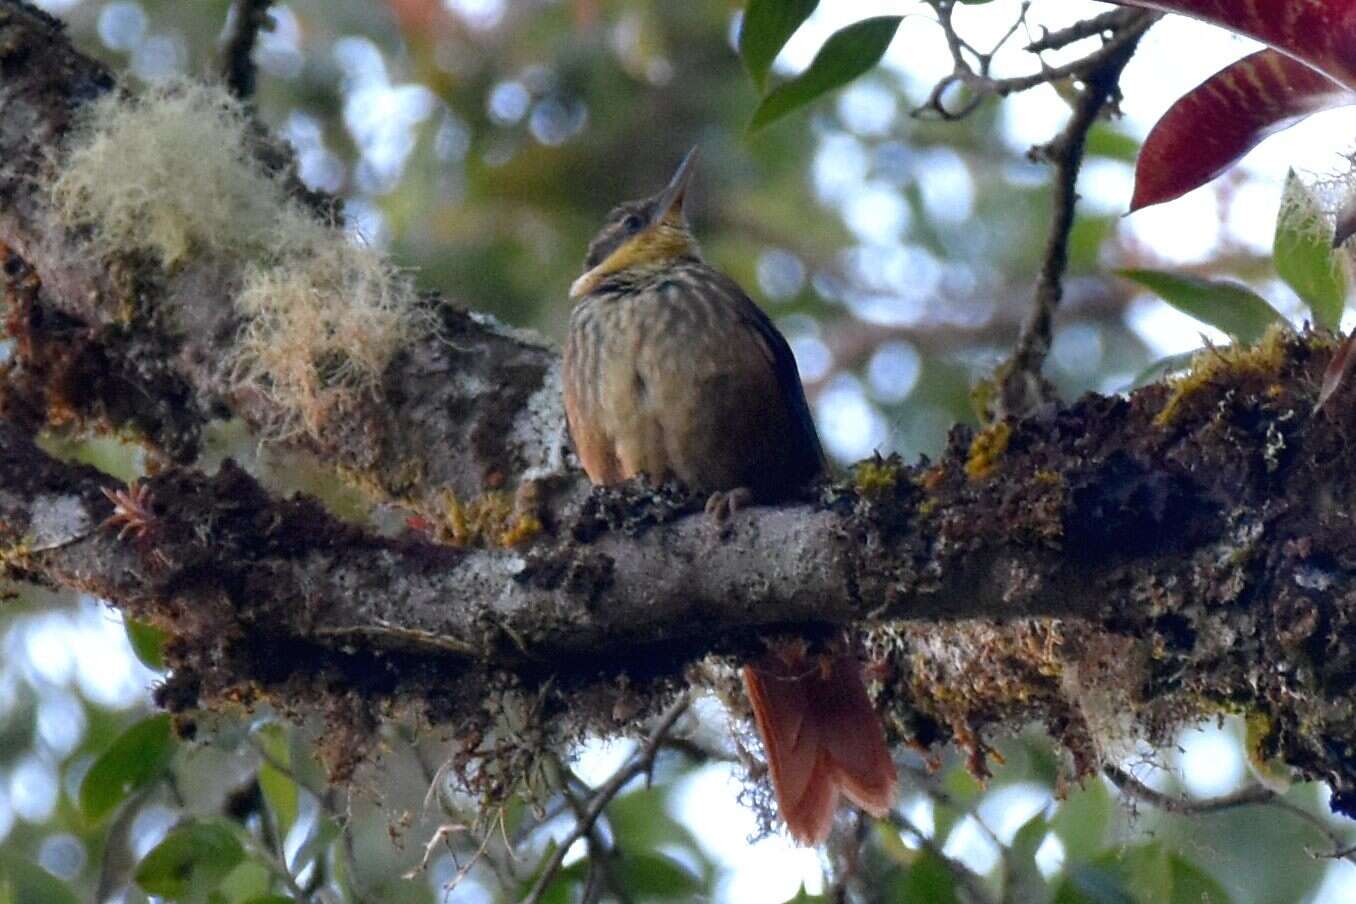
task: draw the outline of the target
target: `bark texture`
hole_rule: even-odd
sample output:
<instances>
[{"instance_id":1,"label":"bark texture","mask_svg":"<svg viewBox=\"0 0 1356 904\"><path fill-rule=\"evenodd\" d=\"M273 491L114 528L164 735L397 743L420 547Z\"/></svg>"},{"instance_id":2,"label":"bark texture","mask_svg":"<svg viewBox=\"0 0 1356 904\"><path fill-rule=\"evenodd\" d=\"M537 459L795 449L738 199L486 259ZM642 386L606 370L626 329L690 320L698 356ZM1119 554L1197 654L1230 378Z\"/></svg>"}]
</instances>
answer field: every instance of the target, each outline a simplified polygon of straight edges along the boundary
<instances>
[{"instance_id":1,"label":"bark texture","mask_svg":"<svg viewBox=\"0 0 1356 904\"><path fill-rule=\"evenodd\" d=\"M1328 336L1273 334L1256 349L1217 353L1176 385L1152 385L1125 398L1090 396L973 434L958 427L941 462L863 461L843 483L809 489L799 503L744 512L718 531L680 488L627 486L590 495L564 461L556 354L543 344L433 297L424 299L438 326L391 362L380 392L295 443L388 502L408 504L463 546L438 545L415 530L392 536L341 521L308 498L279 498L230 462L213 475L194 468L209 419L232 415L258 426L277 419L269 400L234 392L220 364L238 329L229 297L241 274L202 256L165 273L143 259L92 259L82 234L55 216L47 189L79 106L115 86L109 74L70 47L55 21L19 1L0 0L0 248L11 355L0 375L0 576L91 592L169 632L170 677L159 698L176 711L265 696L298 712L322 708L345 730L331 737L336 772L351 767L384 706L415 706L458 729L469 759L490 757L480 742L512 708L529 708L541 730L493 753L505 770L523 766L514 756L583 729L626 730L682 676L724 684L720 663L757 649L769 633L795 633L810 642L848 626L860 631L893 732L920 744L959 740L983 770L986 734L1042 719L1085 773L1132 735L1165 742L1185 719L1238 711L1262 723L1265 752L1333 785L1337 808L1356 811L1356 725L1349 693L1356 676L1356 528L1352 520L1355 415L1339 400L1311 418L1316 389L1334 344ZM44 425L70 421L133 434L163 455L164 465L114 508L111 478L44 452L33 438ZM470 504L511 486L518 495L493 528L466 524ZM291 158L261 133L252 152L262 167L286 173ZM327 199L303 196L317 217L334 213Z\"/></svg>"}]
</instances>

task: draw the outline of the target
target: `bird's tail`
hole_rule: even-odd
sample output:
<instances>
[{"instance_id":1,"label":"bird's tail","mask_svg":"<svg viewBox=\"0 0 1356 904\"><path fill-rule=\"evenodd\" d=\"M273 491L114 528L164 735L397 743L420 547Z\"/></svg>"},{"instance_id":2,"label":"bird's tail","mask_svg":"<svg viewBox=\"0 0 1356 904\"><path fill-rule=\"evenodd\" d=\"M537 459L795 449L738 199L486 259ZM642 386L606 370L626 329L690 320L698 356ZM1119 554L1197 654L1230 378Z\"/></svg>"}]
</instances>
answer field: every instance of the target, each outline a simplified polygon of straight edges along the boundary
<instances>
[{"instance_id":1,"label":"bird's tail","mask_svg":"<svg viewBox=\"0 0 1356 904\"><path fill-rule=\"evenodd\" d=\"M743 678L766 753L769 770L780 813L794 839L803 844L818 844L827 838L841 794L875 817L885 816L895 799L896 772L885 742L883 726L867 694L863 680L861 663L853 654L811 655L795 650L774 650L743 669Z\"/></svg>"}]
</instances>

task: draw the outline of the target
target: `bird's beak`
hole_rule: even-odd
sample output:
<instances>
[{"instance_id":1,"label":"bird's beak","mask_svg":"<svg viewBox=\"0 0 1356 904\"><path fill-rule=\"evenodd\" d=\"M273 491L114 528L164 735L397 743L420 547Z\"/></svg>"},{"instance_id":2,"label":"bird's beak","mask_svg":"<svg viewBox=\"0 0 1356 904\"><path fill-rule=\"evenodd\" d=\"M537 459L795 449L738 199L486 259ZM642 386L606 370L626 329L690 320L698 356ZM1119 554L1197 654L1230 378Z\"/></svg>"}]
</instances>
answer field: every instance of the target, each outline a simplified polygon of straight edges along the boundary
<instances>
[{"instance_id":1,"label":"bird's beak","mask_svg":"<svg viewBox=\"0 0 1356 904\"><path fill-rule=\"evenodd\" d=\"M595 268L586 272L577 278L572 284L569 291L569 297L572 299L577 299L587 294L600 282L601 278Z\"/></svg>"},{"instance_id":2,"label":"bird's beak","mask_svg":"<svg viewBox=\"0 0 1356 904\"><path fill-rule=\"evenodd\" d=\"M698 157L698 147L694 146L685 157L668 184L656 198L653 215L641 235L649 233L665 221L676 225L682 222L684 200ZM616 250L605 260L576 279L570 287L570 299L576 299L588 294L600 283L605 276L623 266L636 255L636 242L633 238Z\"/></svg>"},{"instance_id":3,"label":"bird's beak","mask_svg":"<svg viewBox=\"0 0 1356 904\"><path fill-rule=\"evenodd\" d=\"M656 203L653 223L657 224L666 219L682 217L686 192L691 180L699 154L699 146L694 146L687 154L666 187L660 194Z\"/></svg>"}]
</instances>

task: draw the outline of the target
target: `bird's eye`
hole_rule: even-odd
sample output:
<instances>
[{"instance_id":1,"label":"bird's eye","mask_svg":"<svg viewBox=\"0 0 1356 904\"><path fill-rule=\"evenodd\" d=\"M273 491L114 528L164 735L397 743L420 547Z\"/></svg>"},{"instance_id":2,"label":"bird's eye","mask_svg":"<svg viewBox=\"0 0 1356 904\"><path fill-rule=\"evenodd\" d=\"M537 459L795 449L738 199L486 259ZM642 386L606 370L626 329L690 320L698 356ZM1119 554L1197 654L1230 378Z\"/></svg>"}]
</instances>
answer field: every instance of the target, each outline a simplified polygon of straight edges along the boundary
<instances>
[{"instance_id":1,"label":"bird's eye","mask_svg":"<svg viewBox=\"0 0 1356 904\"><path fill-rule=\"evenodd\" d=\"M641 217L635 214L630 214L623 220L623 226L627 233L636 233L641 229L644 223Z\"/></svg>"}]
</instances>

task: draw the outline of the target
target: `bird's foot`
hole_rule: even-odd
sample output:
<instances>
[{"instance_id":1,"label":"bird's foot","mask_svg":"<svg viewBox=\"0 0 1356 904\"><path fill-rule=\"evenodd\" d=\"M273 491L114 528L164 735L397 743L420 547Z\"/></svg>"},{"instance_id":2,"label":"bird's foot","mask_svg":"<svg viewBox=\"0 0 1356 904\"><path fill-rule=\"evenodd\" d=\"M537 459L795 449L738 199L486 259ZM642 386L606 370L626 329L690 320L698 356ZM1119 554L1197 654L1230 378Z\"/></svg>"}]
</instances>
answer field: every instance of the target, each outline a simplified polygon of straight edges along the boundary
<instances>
[{"instance_id":1,"label":"bird's foot","mask_svg":"<svg viewBox=\"0 0 1356 904\"><path fill-rule=\"evenodd\" d=\"M751 504L754 500L752 489L745 487L740 487L729 491L711 493L706 503L705 509L707 516L718 525L724 525L735 512Z\"/></svg>"}]
</instances>

